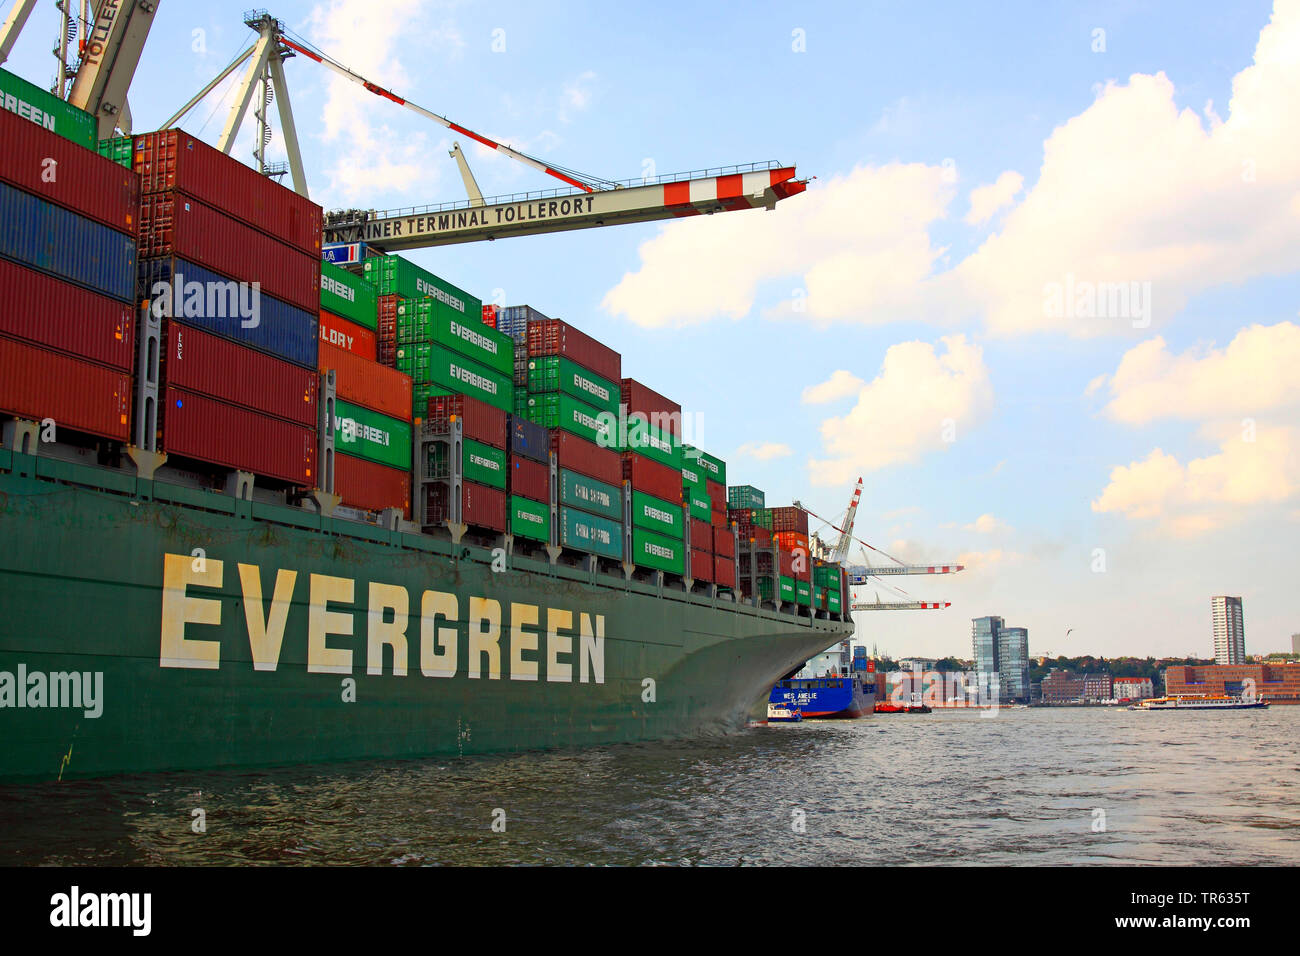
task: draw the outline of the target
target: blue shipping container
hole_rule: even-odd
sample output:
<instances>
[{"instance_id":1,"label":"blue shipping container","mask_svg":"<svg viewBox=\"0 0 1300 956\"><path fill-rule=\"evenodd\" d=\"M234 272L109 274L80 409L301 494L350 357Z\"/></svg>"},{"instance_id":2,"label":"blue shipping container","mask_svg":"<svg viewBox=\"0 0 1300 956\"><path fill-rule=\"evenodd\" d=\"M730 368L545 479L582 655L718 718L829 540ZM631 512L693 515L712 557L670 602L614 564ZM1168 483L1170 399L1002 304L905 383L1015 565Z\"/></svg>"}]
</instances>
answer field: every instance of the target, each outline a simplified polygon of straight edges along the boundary
<instances>
[{"instance_id":1,"label":"blue shipping container","mask_svg":"<svg viewBox=\"0 0 1300 956\"><path fill-rule=\"evenodd\" d=\"M257 294L256 325L246 326L252 319L242 307L252 300L251 289L243 288L239 298L223 293L234 281L196 264L174 257L162 259L145 259L140 264L142 296L153 300L158 293L156 283L167 283L171 289L170 315L196 327L261 350L295 364L312 368L317 368L319 337L319 320L315 313L297 308L264 293ZM179 289L174 279L184 285Z\"/></svg>"},{"instance_id":2,"label":"blue shipping container","mask_svg":"<svg viewBox=\"0 0 1300 956\"><path fill-rule=\"evenodd\" d=\"M0 256L83 286L98 293L126 302L134 301L136 273L136 239L0 182Z\"/></svg>"},{"instance_id":3,"label":"blue shipping container","mask_svg":"<svg viewBox=\"0 0 1300 956\"><path fill-rule=\"evenodd\" d=\"M549 461L550 443L549 430L545 427L523 418L511 415L509 425L512 454L543 462Z\"/></svg>"}]
</instances>

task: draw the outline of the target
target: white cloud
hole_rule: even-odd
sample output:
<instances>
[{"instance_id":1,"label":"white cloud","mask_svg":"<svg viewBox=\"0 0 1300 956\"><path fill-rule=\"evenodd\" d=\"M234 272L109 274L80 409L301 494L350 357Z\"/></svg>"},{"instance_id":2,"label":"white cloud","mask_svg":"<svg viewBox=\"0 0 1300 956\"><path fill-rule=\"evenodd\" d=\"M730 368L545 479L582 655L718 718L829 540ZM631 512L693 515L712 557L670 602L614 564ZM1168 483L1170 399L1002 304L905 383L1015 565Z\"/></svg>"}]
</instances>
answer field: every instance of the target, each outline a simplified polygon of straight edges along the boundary
<instances>
[{"instance_id":1,"label":"white cloud","mask_svg":"<svg viewBox=\"0 0 1300 956\"><path fill-rule=\"evenodd\" d=\"M747 457L765 461L788 456L792 454L791 448L787 444L766 442L768 443L747 443L739 447L736 451L737 457Z\"/></svg>"},{"instance_id":2,"label":"white cloud","mask_svg":"<svg viewBox=\"0 0 1300 956\"><path fill-rule=\"evenodd\" d=\"M401 195L418 184L423 194L438 182L441 165L429 162L429 155L445 154L450 142L431 121L426 121L428 131L410 132L416 115L380 98L350 80L330 74L321 122L321 135L335 161L328 171L328 195L339 204L372 201L384 193ZM335 0L313 7L303 30L316 46L340 58L345 50L348 67L380 86L409 94L411 80L398 55L398 43L410 35L419 35L424 53L446 57L466 45L455 26L447 22L435 25L426 21L428 4L415 0L389 0L379 16L372 0Z\"/></svg>"},{"instance_id":3,"label":"white cloud","mask_svg":"<svg viewBox=\"0 0 1300 956\"><path fill-rule=\"evenodd\" d=\"M780 203L774 211L749 211L702 217L665 224L657 236L640 245L640 270L627 273L604 297L602 308L646 327L682 326L722 317L741 318L751 311L759 282L785 278L804 309L800 319L828 320L852 316L856 321L884 323L910 314L921 316L923 284L943 250L932 246L926 226L943 217L954 190L940 167L895 163L880 167L863 166L823 183L813 183L805 194Z\"/></svg>"},{"instance_id":4,"label":"white cloud","mask_svg":"<svg viewBox=\"0 0 1300 956\"><path fill-rule=\"evenodd\" d=\"M1260 36L1253 64L1235 75L1228 119L1221 121L1209 108L1205 118L1176 106L1174 85L1164 74L1131 76L1126 85L1109 84L1090 107L1055 130L1046 142L1038 183L1007 217L1005 227L955 270L970 295L983 303L990 329L1004 334L1048 329L1081 335L1125 333L1134 325L1129 317L1047 315L1045 297L1050 284L1150 283L1151 318L1158 323L1177 313L1192 294L1220 284L1295 271L1300 229L1296 208L1300 179L1300 125L1293 122L1294 104L1300 89L1300 3L1282 0Z\"/></svg>"},{"instance_id":5,"label":"white cloud","mask_svg":"<svg viewBox=\"0 0 1300 956\"><path fill-rule=\"evenodd\" d=\"M1178 356L1171 353L1160 336L1132 348L1123 356L1114 375L1109 379L1111 399L1105 410L1110 418L1127 424L1140 425L1162 418L1206 419L1231 415L1253 415L1300 404L1300 327L1288 321L1271 326L1254 325L1241 330L1225 349L1190 350Z\"/></svg>"},{"instance_id":6,"label":"white cloud","mask_svg":"<svg viewBox=\"0 0 1300 956\"><path fill-rule=\"evenodd\" d=\"M1226 428L1215 429L1221 441L1219 453L1181 463L1173 456L1156 447L1144 460L1113 468L1108 485L1091 505L1093 512L1117 512L1132 520L1158 520L1164 530L1182 537L1217 528L1240 518L1253 506L1281 503L1294 495L1300 482L1300 434L1293 428L1260 426L1250 442Z\"/></svg>"},{"instance_id":7,"label":"white cloud","mask_svg":"<svg viewBox=\"0 0 1300 956\"><path fill-rule=\"evenodd\" d=\"M863 385L863 381L846 370L835 370L827 381L807 387L802 391L801 400L804 404L818 404L827 403L857 393Z\"/></svg>"},{"instance_id":8,"label":"white cloud","mask_svg":"<svg viewBox=\"0 0 1300 956\"><path fill-rule=\"evenodd\" d=\"M993 391L980 349L960 335L942 338L946 351L940 355L932 344L919 341L898 343L887 350L879 376L859 389L857 403L845 416L826 419L820 427L828 459L809 461L814 485L848 484L860 474L896 464L915 461L926 452L942 448L984 420L993 408Z\"/></svg>"},{"instance_id":9,"label":"white cloud","mask_svg":"<svg viewBox=\"0 0 1300 956\"><path fill-rule=\"evenodd\" d=\"M564 85L561 97L561 105L557 115L562 122L568 122L570 118L569 113L583 111L590 106L593 96L593 86L596 79L595 72L588 70Z\"/></svg>"},{"instance_id":10,"label":"white cloud","mask_svg":"<svg viewBox=\"0 0 1300 956\"><path fill-rule=\"evenodd\" d=\"M967 574L974 574L984 570L989 570L1000 566L1018 564L1024 557L1017 552L993 549L986 551L978 551L966 552L959 554L956 563L963 566Z\"/></svg>"},{"instance_id":11,"label":"white cloud","mask_svg":"<svg viewBox=\"0 0 1300 956\"><path fill-rule=\"evenodd\" d=\"M1007 212L1002 229L956 267L936 274L946 251L932 243L929 227L946 216L956 188L950 168L901 163L859 167L778 206L772 214L746 213L670 223L640 249L641 265L605 295L604 309L648 327L677 326L750 313L761 281L788 280L791 303L767 311L806 320L875 323L912 319L945 322L979 312L995 334L1059 331L1073 336L1126 334L1170 319L1190 297L1210 287L1296 271L1295 249L1300 247L1300 123L1293 122L1294 104L1300 95L1300 3L1280 0L1271 21L1261 32L1253 63L1235 75L1227 117L1178 109L1174 83L1164 74L1134 74L1124 83L1109 83L1087 109L1059 125L1045 141L1040 174L1022 200ZM1005 206L1015 173L972 193L972 220Z\"/></svg>"},{"instance_id":12,"label":"white cloud","mask_svg":"<svg viewBox=\"0 0 1300 956\"><path fill-rule=\"evenodd\" d=\"M963 526L964 530L985 534L1008 530L1008 526L1002 521L991 514L985 512L974 522Z\"/></svg>"},{"instance_id":13,"label":"white cloud","mask_svg":"<svg viewBox=\"0 0 1300 956\"><path fill-rule=\"evenodd\" d=\"M992 218L996 212L1006 206L1013 204L1014 198L1023 188L1023 177L1020 173L1012 171L1004 171L994 183L981 186L973 190L970 195L970 209L964 220L969 225L980 225Z\"/></svg>"}]
</instances>

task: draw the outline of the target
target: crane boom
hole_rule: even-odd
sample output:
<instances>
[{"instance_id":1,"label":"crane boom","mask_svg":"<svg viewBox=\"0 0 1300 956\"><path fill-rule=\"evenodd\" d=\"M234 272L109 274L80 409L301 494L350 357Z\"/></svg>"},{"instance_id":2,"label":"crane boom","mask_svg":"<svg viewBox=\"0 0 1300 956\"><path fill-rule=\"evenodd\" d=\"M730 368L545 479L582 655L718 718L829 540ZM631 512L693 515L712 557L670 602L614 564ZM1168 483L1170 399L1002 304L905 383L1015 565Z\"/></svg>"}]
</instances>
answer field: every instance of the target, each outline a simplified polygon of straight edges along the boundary
<instances>
[{"instance_id":1,"label":"crane boom","mask_svg":"<svg viewBox=\"0 0 1300 956\"><path fill-rule=\"evenodd\" d=\"M550 233L625 223L643 222L759 207L771 208L780 200L804 191L806 183L795 179L795 168L771 163L725 168L684 179L584 193L557 191L487 199L482 206L467 201L363 215L334 214L327 218L324 240L329 243L367 242L391 252L410 249L542 233Z\"/></svg>"},{"instance_id":2,"label":"crane boom","mask_svg":"<svg viewBox=\"0 0 1300 956\"><path fill-rule=\"evenodd\" d=\"M447 118L420 106L368 80L344 66L321 54L292 41L280 34L278 38L281 44L317 62L375 94L407 108L449 129L471 138L489 148L502 153L585 192L592 192L594 187L548 165L540 160L491 139L453 122Z\"/></svg>"},{"instance_id":3,"label":"crane boom","mask_svg":"<svg viewBox=\"0 0 1300 956\"><path fill-rule=\"evenodd\" d=\"M835 563L843 564L847 561L850 544L852 540L852 532L863 486L861 476L857 481L851 502L846 514L844 529L832 553L832 559Z\"/></svg>"},{"instance_id":4,"label":"crane boom","mask_svg":"<svg viewBox=\"0 0 1300 956\"><path fill-rule=\"evenodd\" d=\"M129 133L130 122L126 102L127 93L157 11L159 0L121 0L121 2L100 2L92 31L85 41L83 54L68 97L69 103L96 116L99 139L111 138L118 127Z\"/></svg>"},{"instance_id":5,"label":"crane boom","mask_svg":"<svg viewBox=\"0 0 1300 956\"><path fill-rule=\"evenodd\" d=\"M929 602L910 601L906 602L858 602L851 604L851 609L855 611L862 610L906 610L929 609L943 609L951 606L951 602Z\"/></svg>"},{"instance_id":6,"label":"crane boom","mask_svg":"<svg viewBox=\"0 0 1300 956\"><path fill-rule=\"evenodd\" d=\"M868 578L889 575L906 575L955 573L964 570L964 566L960 565L927 566L921 565L901 565L874 567L863 565L846 568L849 578L850 585L862 585L868 583Z\"/></svg>"}]
</instances>

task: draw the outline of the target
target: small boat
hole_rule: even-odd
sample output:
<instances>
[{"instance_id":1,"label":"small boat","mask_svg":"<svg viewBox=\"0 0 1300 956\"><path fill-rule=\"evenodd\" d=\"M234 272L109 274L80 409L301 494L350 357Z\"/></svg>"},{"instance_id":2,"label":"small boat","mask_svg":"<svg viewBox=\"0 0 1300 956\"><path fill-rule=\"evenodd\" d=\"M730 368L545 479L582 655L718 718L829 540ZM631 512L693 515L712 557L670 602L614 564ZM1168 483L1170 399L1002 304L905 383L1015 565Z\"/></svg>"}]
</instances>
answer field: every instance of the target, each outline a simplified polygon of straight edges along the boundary
<instances>
[{"instance_id":1,"label":"small boat","mask_svg":"<svg viewBox=\"0 0 1300 956\"><path fill-rule=\"evenodd\" d=\"M896 704L885 702L877 702L874 707L874 713L879 714L904 713L915 714L927 714L933 712L930 706L923 704Z\"/></svg>"},{"instance_id":2,"label":"small boat","mask_svg":"<svg viewBox=\"0 0 1300 956\"><path fill-rule=\"evenodd\" d=\"M769 703L767 709L767 718L768 722L798 722L802 720L802 714L799 710L777 704Z\"/></svg>"},{"instance_id":3,"label":"small boat","mask_svg":"<svg viewBox=\"0 0 1300 956\"><path fill-rule=\"evenodd\" d=\"M1147 699L1132 705L1127 709L1138 711L1171 710L1215 710L1266 709L1269 704L1261 698L1223 695L1182 695Z\"/></svg>"}]
</instances>

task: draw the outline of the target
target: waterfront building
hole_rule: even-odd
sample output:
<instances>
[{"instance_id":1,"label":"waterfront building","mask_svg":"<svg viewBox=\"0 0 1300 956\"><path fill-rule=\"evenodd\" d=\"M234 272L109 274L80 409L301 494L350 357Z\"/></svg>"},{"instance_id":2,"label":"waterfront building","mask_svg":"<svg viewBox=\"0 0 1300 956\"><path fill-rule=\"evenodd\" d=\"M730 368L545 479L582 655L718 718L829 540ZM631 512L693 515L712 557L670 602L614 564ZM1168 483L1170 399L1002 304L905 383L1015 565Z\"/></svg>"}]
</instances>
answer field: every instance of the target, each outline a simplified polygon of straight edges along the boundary
<instances>
[{"instance_id":1,"label":"waterfront building","mask_svg":"<svg viewBox=\"0 0 1300 956\"><path fill-rule=\"evenodd\" d=\"M1216 596L1211 598L1213 642L1215 662L1219 665L1237 665L1246 664L1242 602L1240 597L1226 596Z\"/></svg>"},{"instance_id":2,"label":"waterfront building","mask_svg":"<svg viewBox=\"0 0 1300 956\"><path fill-rule=\"evenodd\" d=\"M1113 695L1112 676L1107 673L1090 673L1076 674L1067 670L1052 669L1043 679L1041 686L1042 702L1050 704L1081 702L1092 700L1110 700Z\"/></svg>"},{"instance_id":3,"label":"waterfront building","mask_svg":"<svg viewBox=\"0 0 1300 956\"><path fill-rule=\"evenodd\" d=\"M1271 703L1286 704L1300 704L1300 662L1290 662L1283 664L1169 666L1165 673L1165 693L1171 696L1198 695L1219 695L1238 696L1247 690L1246 681L1253 681L1254 695Z\"/></svg>"},{"instance_id":4,"label":"waterfront building","mask_svg":"<svg viewBox=\"0 0 1300 956\"><path fill-rule=\"evenodd\" d=\"M998 661L998 634L1004 623L1002 617L986 616L972 619L972 641L974 664L974 669L980 676L980 680L986 686L991 676L999 674Z\"/></svg>"},{"instance_id":5,"label":"waterfront building","mask_svg":"<svg viewBox=\"0 0 1300 956\"><path fill-rule=\"evenodd\" d=\"M1153 682L1150 678L1115 678L1113 682L1113 694L1116 699L1146 699L1155 696Z\"/></svg>"},{"instance_id":6,"label":"waterfront building","mask_svg":"<svg viewBox=\"0 0 1300 956\"><path fill-rule=\"evenodd\" d=\"M1029 671L1028 632L1026 628L1015 627L1000 629L998 635L998 671L1002 700L1027 702L1030 698Z\"/></svg>"}]
</instances>

